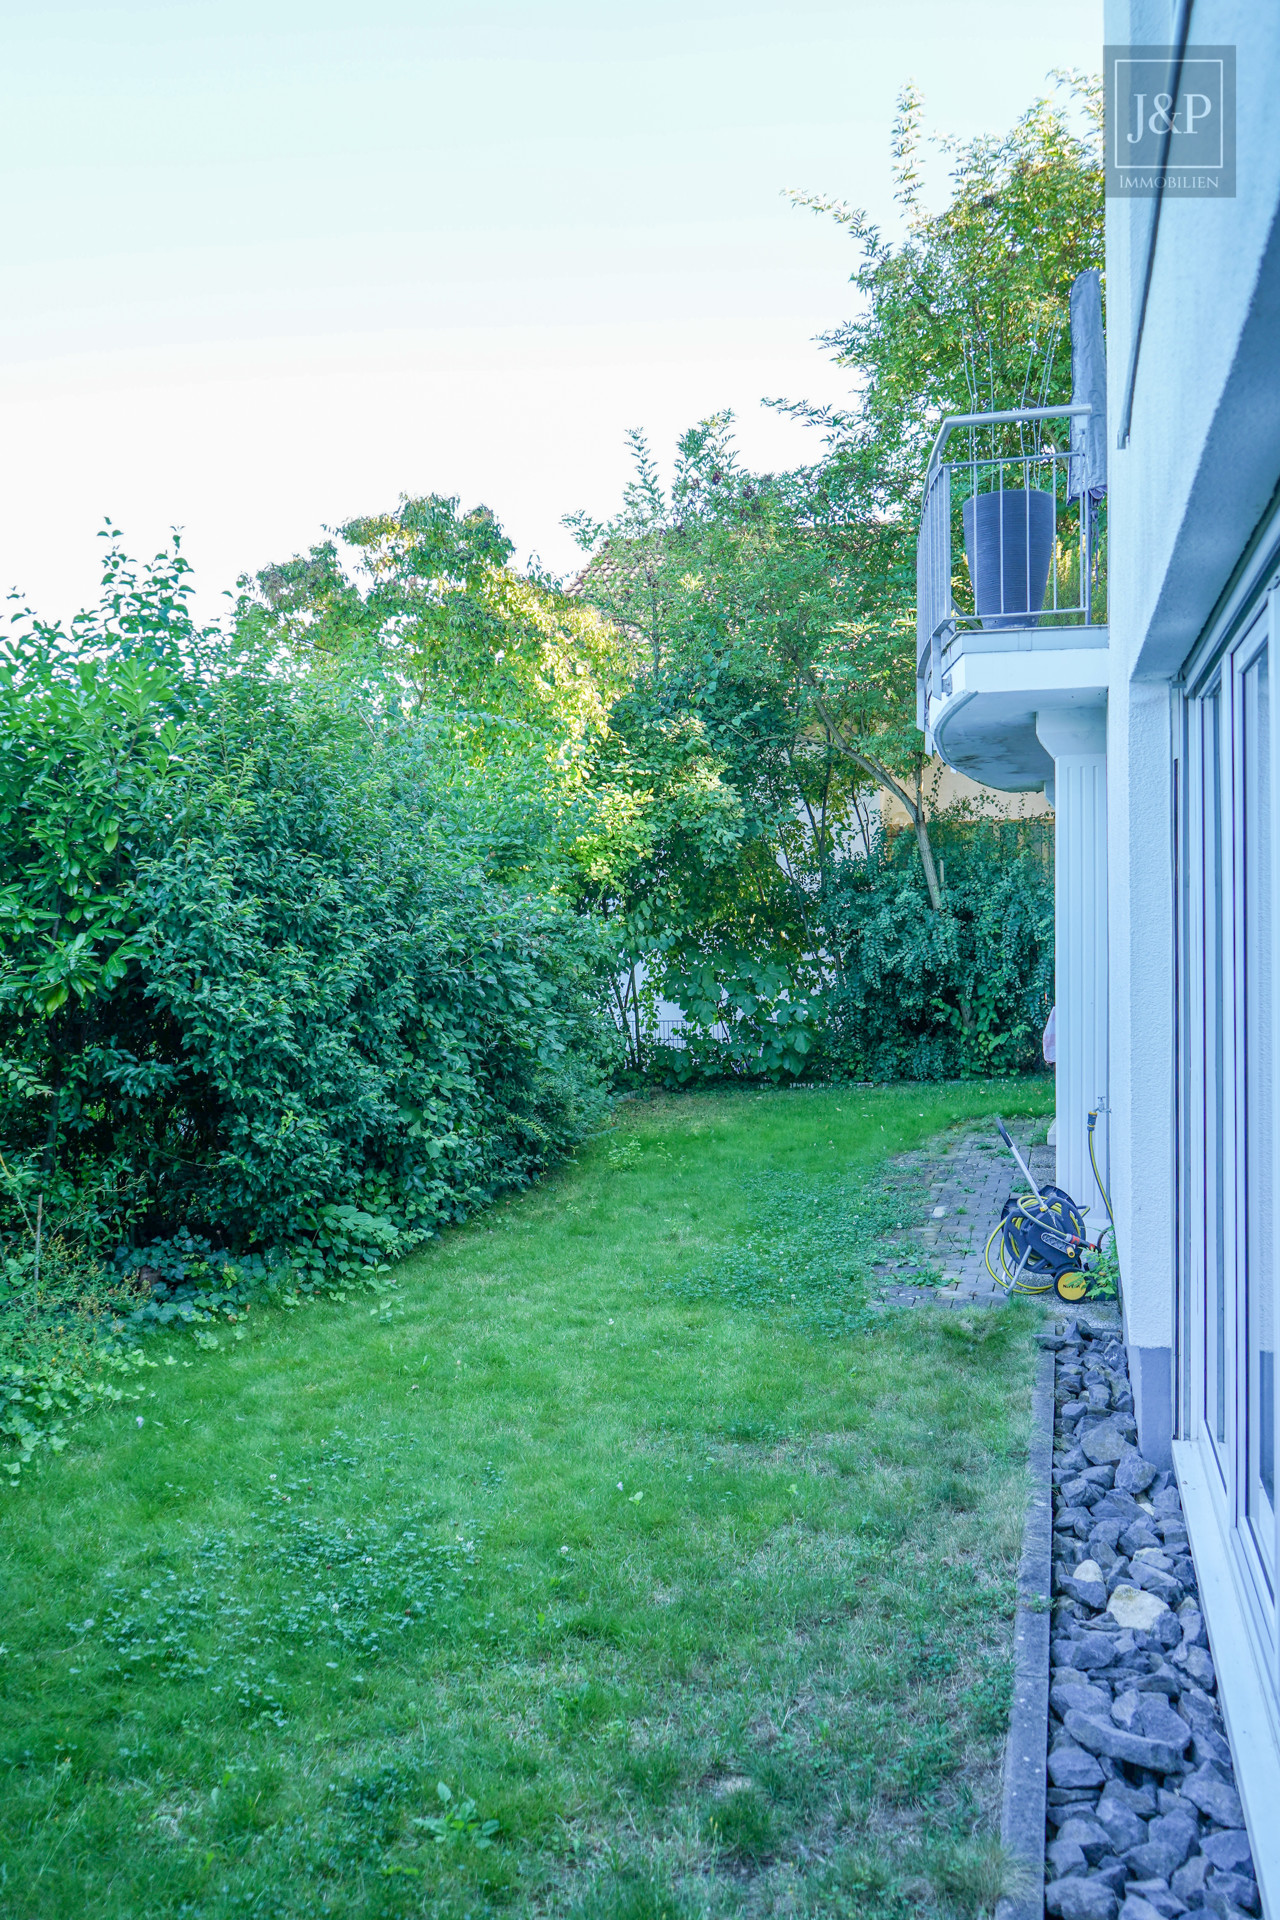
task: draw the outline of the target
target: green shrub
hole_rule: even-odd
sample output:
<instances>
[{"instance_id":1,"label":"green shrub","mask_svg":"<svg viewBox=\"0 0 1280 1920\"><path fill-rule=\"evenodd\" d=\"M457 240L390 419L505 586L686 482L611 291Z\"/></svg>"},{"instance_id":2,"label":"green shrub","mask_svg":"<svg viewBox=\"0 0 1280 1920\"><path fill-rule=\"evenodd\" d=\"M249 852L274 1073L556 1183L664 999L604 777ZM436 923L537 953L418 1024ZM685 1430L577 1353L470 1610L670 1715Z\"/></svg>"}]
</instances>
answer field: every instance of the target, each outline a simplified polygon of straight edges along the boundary
<instances>
[{"instance_id":1,"label":"green shrub","mask_svg":"<svg viewBox=\"0 0 1280 1920\"><path fill-rule=\"evenodd\" d=\"M914 834L874 839L869 855L844 855L832 862L810 910L821 952L802 961L785 951L754 957L726 944L697 966L668 967L662 990L684 1008L687 1023L678 1043L649 1047L646 1077L668 1085L740 1079L776 1082L803 1078L920 1081L1037 1071L1042 1065L1041 1038L1053 998L1053 895L1051 830L1041 821L1003 821L954 817L936 822L931 830L945 877L944 911L931 910Z\"/></svg>"},{"instance_id":2,"label":"green shrub","mask_svg":"<svg viewBox=\"0 0 1280 1920\"><path fill-rule=\"evenodd\" d=\"M569 909L509 825L539 786L540 763L508 736L499 766L477 767L447 719L401 708L394 685L357 666L296 669L284 658L195 628L186 611L185 563L175 554L138 577L113 547L103 607L64 632L26 620L0 652L0 1139L0 1252L10 1320L38 1298L48 1325L51 1266L36 1287L34 1217L57 1242L67 1311L105 1329L76 1348L88 1356L125 1323L232 1311L264 1286L292 1294L373 1275L439 1225L534 1177L594 1124L602 1111L612 1028L600 1015L601 944L593 921ZM503 847L504 877L491 871L494 845Z\"/></svg>"},{"instance_id":3,"label":"green shrub","mask_svg":"<svg viewBox=\"0 0 1280 1920\"><path fill-rule=\"evenodd\" d=\"M930 1080L1037 1070L1042 1065L1041 1038L1053 1000L1053 894L1051 830L1039 821L956 820L935 826L933 836L945 873L945 911L930 912L914 835L877 838L868 857L842 859L834 868L827 894L825 933L837 977L830 995L825 1051L829 1065L855 1079Z\"/></svg>"}]
</instances>

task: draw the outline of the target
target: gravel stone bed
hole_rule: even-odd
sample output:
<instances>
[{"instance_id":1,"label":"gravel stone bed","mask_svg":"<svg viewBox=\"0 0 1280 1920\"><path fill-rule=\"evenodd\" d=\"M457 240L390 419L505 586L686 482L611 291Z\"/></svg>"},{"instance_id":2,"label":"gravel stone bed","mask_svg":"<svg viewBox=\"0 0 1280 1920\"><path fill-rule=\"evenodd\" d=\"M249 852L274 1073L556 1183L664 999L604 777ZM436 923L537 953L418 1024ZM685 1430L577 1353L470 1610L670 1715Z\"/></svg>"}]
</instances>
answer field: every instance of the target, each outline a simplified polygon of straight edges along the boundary
<instances>
[{"instance_id":1,"label":"gravel stone bed","mask_svg":"<svg viewBox=\"0 0 1280 1920\"><path fill-rule=\"evenodd\" d=\"M1125 1351L1116 1329L1081 1319L1040 1340L1056 1352L1052 1624L1045 1905L1059 1920L1169 1920L1186 1913L1208 1913L1226 1920L1259 1914L1259 1899L1176 1482L1139 1453Z\"/></svg>"}]
</instances>

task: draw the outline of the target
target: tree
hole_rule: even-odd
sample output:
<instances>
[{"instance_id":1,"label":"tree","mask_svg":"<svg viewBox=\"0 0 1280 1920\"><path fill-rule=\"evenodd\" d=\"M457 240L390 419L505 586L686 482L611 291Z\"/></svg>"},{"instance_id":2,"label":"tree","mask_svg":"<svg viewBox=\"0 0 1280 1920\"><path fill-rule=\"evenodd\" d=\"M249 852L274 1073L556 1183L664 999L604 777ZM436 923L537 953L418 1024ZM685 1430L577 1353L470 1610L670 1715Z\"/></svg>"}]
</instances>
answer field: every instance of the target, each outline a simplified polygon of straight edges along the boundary
<instances>
[{"instance_id":1,"label":"tree","mask_svg":"<svg viewBox=\"0 0 1280 1920\"><path fill-rule=\"evenodd\" d=\"M933 142L952 159L953 194L942 211L930 214L923 200L921 97L909 86L900 97L893 137L895 196L905 218L902 237L890 241L861 211L821 196L792 193L793 201L839 221L861 251L851 280L861 298L858 314L823 338L838 362L855 376L855 399L850 409L790 408L823 429L828 445L821 469L829 494L909 529L930 443L943 416L973 410L1070 400L1070 287L1081 270L1104 267L1101 84L1077 72L1056 75L1067 100L1037 99L1006 135ZM1082 130L1072 124L1072 102L1084 121Z\"/></svg>"},{"instance_id":2,"label":"tree","mask_svg":"<svg viewBox=\"0 0 1280 1920\"><path fill-rule=\"evenodd\" d=\"M700 712L712 741L794 879L796 916L810 922L807 904L822 887L836 841L859 817L860 796L872 782L892 790L924 819L919 790L925 764L909 684L899 671L903 616L890 607L897 542L873 516L855 516L835 507L814 473L756 475L741 466L732 437L732 415L704 421L680 440L670 498L662 493L643 437L633 436L638 472L619 515L605 523L575 515L569 523L590 555L579 589L633 636L650 700L682 702ZM925 871L933 869L924 828Z\"/></svg>"},{"instance_id":3,"label":"tree","mask_svg":"<svg viewBox=\"0 0 1280 1920\"><path fill-rule=\"evenodd\" d=\"M1004 136L937 142L953 159L951 200L938 214L927 211L921 194L922 105L914 88L902 94L893 138L894 170L906 233L893 243L862 212L812 195L791 197L841 221L862 251L852 282L863 297L862 310L825 340L856 381L855 404L848 410L791 408L823 430L826 453L802 478L817 513L863 530L866 565L850 651L812 664L812 684L822 720L850 754L884 766L915 827L932 907L943 901L929 842L922 758L901 751L905 701L914 680L914 542L928 447L947 414L1067 402L1071 392L1069 299L1076 275L1104 261L1100 85L1077 73L1058 78L1084 114L1084 131L1077 131L1064 103L1039 98Z\"/></svg>"},{"instance_id":4,"label":"tree","mask_svg":"<svg viewBox=\"0 0 1280 1920\"><path fill-rule=\"evenodd\" d=\"M454 779L462 782L472 815L466 832L474 842L477 821L487 818L493 827L491 871L507 876L536 867L543 880L558 872L565 884L627 815L617 795L596 792L587 776L612 703L629 685L632 662L627 640L582 599L565 592L554 582L511 567L512 545L487 507L460 512L458 499L431 495L402 499L392 511L353 518L308 552L242 580L236 623L245 640L284 646L295 660L312 663L364 661L382 679L389 713L404 707L432 720L441 737L448 736Z\"/></svg>"},{"instance_id":5,"label":"tree","mask_svg":"<svg viewBox=\"0 0 1280 1920\"><path fill-rule=\"evenodd\" d=\"M1077 272L1101 260L1101 182L1094 134L1073 131L1067 106L1037 101L1007 136L952 146L954 193L940 214L926 212L919 187L920 101L907 93L895 133L895 166L906 231L889 242L859 213L812 201L844 222L862 251L853 279L865 306L827 342L858 380L854 403L845 411L793 408L823 432L822 456L790 474L751 474L737 459L730 415L712 416L680 439L669 493L642 434L630 436L636 467L617 514L602 522L580 514L568 520L589 557L577 590L631 637L638 671L634 688L612 711L610 736L638 756L660 728L693 721L717 776L743 803L737 846L709 865L695 838L664 827L660 853L630 871L633 922L644 901L649 932L682 901L704 910L698 938L673 933L673 949L734 944L735 926L772 939L775 949L817 962L828 946L827 879L840 845L868 838L860 804L872 784L895 795L912 821L930 912L951 911L932 843L928 763L915 720L915 537L927 447L945 413L1028 398L1028 368L1039 384L1032 399L1059 400L1069 393L1068 293ZM956 1014L967 1032L975 1018L967 991L956 988ZM1080 79L1071 83L1089 116L1096 94Z\"/></svg>"},{"instance_id":6,"label":"tree","mask_svg":"<svg viewBox=\"0 0 1280 1920\"><path fill-rule=\"evenodd\" d=\"M352 655L364 650L399 678L406 695L418 708L469 714L479 727L512 722L530 729L562 752L602 725L607 703L627 682L629 664L618 638L590 607L546 579L511 568L512 545L489 509L480 505L462 514L457 499L432 495L402 498L395 510L351 519L308 553L242 580L238 616L243 631L268 635L301 656Z\"/></svg>"}]
</instances>

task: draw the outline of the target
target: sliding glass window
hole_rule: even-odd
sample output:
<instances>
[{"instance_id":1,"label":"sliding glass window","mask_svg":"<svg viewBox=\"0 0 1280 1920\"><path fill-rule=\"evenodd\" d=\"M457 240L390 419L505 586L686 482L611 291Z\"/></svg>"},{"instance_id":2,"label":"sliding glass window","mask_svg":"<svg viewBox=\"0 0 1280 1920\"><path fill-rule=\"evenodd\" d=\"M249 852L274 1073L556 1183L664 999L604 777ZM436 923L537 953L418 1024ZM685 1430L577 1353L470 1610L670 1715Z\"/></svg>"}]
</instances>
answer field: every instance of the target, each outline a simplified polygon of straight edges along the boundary
<instances>
[{"instance_id":1,"label":"sliding glass window","mask_svg":"<svg viewBox=\"0 0 1280 1920\"><path fill-rule=\"evenodd\" d=\"M1270 604L1263 604L1225 649L1212 654L1185 701L1181 752L1179 846L1180 1113L1179 1172L1183 1378L1181 1398L1219 1490L1220 1510L1272 1672L1277 1666L1277 1552L1275 1367L1276 1323L1277 987L1274 921L1280 897L1273 872L1278 849L1269 655Z\"/></svg>"}]
</instances>

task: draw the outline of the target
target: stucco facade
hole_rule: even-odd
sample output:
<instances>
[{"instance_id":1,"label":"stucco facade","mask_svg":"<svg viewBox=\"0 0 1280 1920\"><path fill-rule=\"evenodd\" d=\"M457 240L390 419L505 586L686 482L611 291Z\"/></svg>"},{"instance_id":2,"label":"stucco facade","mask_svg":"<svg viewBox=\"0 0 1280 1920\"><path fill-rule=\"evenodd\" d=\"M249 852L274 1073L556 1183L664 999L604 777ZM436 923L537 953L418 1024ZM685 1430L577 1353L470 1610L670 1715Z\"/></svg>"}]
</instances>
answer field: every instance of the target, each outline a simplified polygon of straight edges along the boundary
<instances>
[{"instance_id":1,"label":"stucco facade","mask_svg":"<svg viewBox=\"0 0 1280 1920\"><path fill-rule=\"evenodd\" d=\"M1275 1369L1280 1156L1280 860L1280 725L1271 724L1273 656L1280 657L1280 149L1272 124L1280 86L1280 10L1238 0L1195 0L1194 5L1107 0L1108 45L1236 47L1236 195L1112 197L1106 211L1108 595L1105 629L1048 632L1034 616L1021 651L1004 636L993 666L986 636L954 636L941 673L922 664L922 718L941 754L971 776L1011 787L1045 785L1026 720L1052 764L1058 863L1058 1177L1098 1220L1100 1198L1081 1159L1083 1109L1098 1106L1122 1273L1124 1322L1142 1451L1179 1476L1265 1912L1280 1920L1280 1555L1275 1496Z\"/></svg>"}]
</instances>

